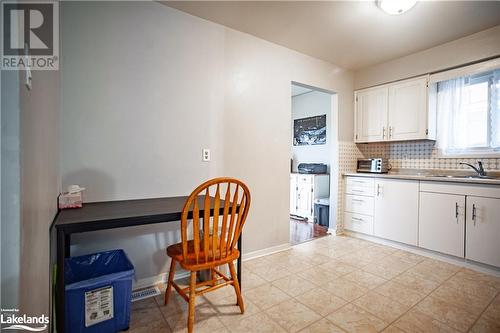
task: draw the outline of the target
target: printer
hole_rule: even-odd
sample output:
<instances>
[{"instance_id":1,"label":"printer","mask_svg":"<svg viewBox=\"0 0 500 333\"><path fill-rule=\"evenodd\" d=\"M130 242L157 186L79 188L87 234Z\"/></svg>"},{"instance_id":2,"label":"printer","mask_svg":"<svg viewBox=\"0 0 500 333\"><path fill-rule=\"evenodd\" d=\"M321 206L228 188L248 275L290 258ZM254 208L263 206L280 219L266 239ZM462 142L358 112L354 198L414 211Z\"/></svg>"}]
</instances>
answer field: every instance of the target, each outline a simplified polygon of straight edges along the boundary
<instances>
[{"instance_id":1,"label":"printer","mask_svg":"<svg viewBox=\"0 0 500 333\"><path fill-rule=\"evenodd\" d=\"M327 166L326 164L318 163L300 163L298 166L298 172L302 174L326 174L327 172Z\"/></svg>"}]
</instances>

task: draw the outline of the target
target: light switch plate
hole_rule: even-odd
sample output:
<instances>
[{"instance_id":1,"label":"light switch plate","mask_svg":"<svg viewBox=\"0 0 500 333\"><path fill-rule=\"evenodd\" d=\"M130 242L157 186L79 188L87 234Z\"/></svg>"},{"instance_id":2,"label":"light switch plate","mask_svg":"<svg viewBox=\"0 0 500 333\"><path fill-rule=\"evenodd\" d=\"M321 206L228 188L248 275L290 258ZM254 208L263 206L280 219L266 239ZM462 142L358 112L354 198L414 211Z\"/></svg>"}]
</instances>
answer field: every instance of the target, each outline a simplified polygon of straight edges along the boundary
<instances>
[{"instance_id":1,"label":"light switch plate","mask_svg":"<svg viewBox=\"0 0 500 333\"><path fill-rule=\"evenodd\" d=\"M211 160L211 158L210 149L204 148L202 151L202 161L207 162Z\"/></svg>"}]
</instances>

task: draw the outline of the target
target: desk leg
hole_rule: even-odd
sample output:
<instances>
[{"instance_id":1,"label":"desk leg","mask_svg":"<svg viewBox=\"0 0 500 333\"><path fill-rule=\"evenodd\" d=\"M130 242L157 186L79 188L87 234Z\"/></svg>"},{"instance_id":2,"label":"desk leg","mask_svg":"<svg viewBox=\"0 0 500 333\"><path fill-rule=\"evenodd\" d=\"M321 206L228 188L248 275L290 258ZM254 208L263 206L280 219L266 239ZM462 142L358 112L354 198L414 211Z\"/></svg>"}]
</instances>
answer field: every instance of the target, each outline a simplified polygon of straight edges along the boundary
<instances>
[{"instance_id":1,"label":"desk leg","mask_svg":"<svg viewBox=\"0 0 500 333\"><path fill-rule=\"evenodd\" d=\"M237 260L237 276L240 288L241 291L242 289L242 283L241 279L242 273L242 237L241 235L238 241L237 246L237 247L240 253L240 255Z\"/></svg>"},{"instance_id":2,"label":"desk leg","mask_svg":"<svg viewBox=\"0 0 500 333\"><path fill-rule=\"evenodd\" d=\"M64 231L58 228L57 233L57 263L56 298L56 329L58 333L64 333L65 324L64 320L65 320L65 295L64 268L64 260L66 256L66 247L67 243L66 239L66 235Z\"/></svg>"}]
</instances>

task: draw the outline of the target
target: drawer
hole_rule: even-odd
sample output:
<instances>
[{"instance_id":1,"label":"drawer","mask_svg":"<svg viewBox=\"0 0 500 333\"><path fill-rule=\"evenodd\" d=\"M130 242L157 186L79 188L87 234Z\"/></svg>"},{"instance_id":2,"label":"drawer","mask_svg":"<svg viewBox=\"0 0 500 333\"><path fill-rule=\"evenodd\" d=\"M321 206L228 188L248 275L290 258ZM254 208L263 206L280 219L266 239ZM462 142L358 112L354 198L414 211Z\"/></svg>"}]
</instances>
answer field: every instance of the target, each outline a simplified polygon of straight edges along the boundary
<instances>
[{"instance_id":1,"label":"drawer","mask_svg":"<svg viewBox=\"0 0 500 333\"><path fill-rule=\"evenodd\" d=\"M373 217L349 212L344 212L344 229L366 234L373 235Z\"/></svg>"},{"instance_id":2,"label":"drawer","mask_svg":"<svg viewBox=\"0 0 500 333\"><path fill-rule=\"evenodd\" d=\"M346 177L346 193L349 194L357 195L374 196L375 180L374 178L354 177Z\"/></svg>"},{"instance_id":3,"label":"drawer","mask_svg":"<svg viewBox=\"0 0 500 333\"><path fill-rule=\"evenodd\" d=\"M354 213L373 216L374 212L374 198L372 197L353 195L347 194L345 197L345 211L349 212Z\"/></svg>"}]
</instances>

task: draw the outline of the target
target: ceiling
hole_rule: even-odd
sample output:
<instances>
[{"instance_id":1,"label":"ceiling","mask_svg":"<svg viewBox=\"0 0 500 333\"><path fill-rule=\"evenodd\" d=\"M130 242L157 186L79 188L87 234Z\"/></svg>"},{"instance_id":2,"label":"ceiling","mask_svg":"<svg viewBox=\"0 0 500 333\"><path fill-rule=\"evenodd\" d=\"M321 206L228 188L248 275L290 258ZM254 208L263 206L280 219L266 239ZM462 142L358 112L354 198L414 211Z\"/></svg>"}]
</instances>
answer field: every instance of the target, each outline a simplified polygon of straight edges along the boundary
<instances>
[{"instance_id":1,"label":"ceiling","mask_svg":"<svg viewBox=\"0 0 500 333\"><path fill-rule=\"evenodd\" d=\"M427 49L486 29L500 24L500 1L420 1L409 11L401 15L392 16L382 12L376 5L374 1L179 1L164 1L163 4L203 18L267 40L329 62L347 69L358 69Z\"/></svg>"}]
</instances>

